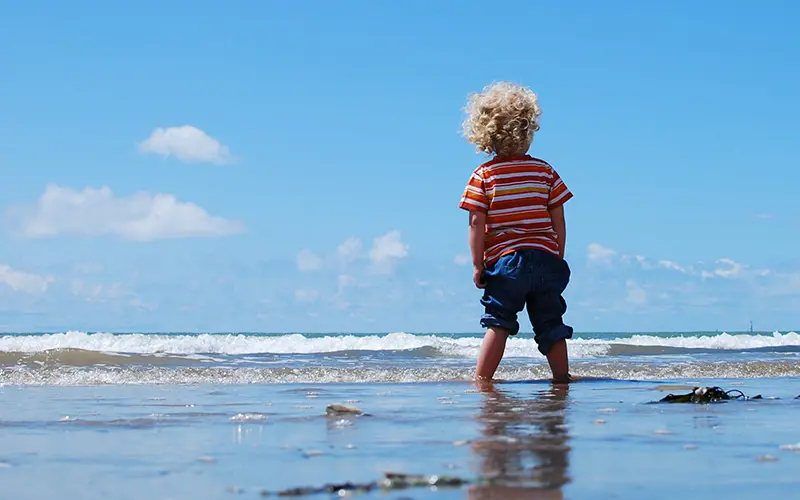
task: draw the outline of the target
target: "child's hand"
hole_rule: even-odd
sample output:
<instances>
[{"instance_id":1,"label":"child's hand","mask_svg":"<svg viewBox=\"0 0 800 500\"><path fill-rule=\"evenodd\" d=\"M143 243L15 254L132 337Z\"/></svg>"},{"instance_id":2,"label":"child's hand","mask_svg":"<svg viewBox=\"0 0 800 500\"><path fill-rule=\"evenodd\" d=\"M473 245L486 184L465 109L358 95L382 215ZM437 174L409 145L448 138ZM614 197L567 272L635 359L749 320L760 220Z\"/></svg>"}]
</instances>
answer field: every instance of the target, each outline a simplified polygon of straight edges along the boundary
<instances>
[{"instance_id":1,"label":"child's hand","mask_svg":"<svg viewBox=\"0 0 800 500\"><path fill-rule=\"evenodd\" d=\"M483 273L485 268L481 267L474 266L473 271L473 281L476 287L480 289L485 288L486 284L485 279Z\"/></svg>"}]
</instances>

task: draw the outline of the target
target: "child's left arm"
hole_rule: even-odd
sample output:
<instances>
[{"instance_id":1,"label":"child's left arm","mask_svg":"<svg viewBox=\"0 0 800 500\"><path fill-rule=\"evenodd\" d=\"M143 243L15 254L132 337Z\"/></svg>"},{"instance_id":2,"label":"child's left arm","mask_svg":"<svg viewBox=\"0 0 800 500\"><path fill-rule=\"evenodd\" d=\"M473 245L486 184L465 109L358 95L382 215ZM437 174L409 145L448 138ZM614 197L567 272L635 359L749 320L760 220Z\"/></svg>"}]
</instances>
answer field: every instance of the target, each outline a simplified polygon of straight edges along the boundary
<instances>
[{"instance_id":1,"label":"child's left arm","mask_svg":"<svg viewBox=\"0 0 800 500\"><path fill-rule=\"evenodd\" d=\"M552 172L553 176L553 180L548 198L547 207L551 217L552 226L557 236L557 242L559 249L559 257L563 259L565 255L566 235L566 226L563 205L574 196L567 187L557 172L553 168Z\"/></svg>"}]
</instances>

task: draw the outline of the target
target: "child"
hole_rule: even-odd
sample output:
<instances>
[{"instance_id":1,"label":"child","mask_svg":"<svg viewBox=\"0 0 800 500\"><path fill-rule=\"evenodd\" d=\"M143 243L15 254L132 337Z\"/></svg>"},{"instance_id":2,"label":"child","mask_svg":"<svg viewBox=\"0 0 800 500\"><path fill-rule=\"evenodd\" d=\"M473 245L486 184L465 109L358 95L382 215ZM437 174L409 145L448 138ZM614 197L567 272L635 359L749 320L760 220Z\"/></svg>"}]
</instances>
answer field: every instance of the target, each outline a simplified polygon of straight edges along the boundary
<instances>
[{"instance_id":1,"label":"child","mask_svg":"<svg viewBox=\"0 0 800 500\"><path fill-rule=\"evenodd\" d=\"M573 196L555 170L546 162L528 155L534 133L539 130L538 118L541 114L536 95L528 88L501 81L486 87L483 93L471 95L466 108L467 116L463 124L465 138L479 150L494 156L474 170L461 199L459 208L469 211L469 242L474 269L473 282L484 291L481 302L485 310L480 322L486 331L476 368L476 380L491 381L504 353L507 337L519 332L518 314L526 307L538 349L547 358L555 382L570 382L566 339L572 338L573 329L562 321L567 306L562 294L569 282L571 271L564 257L566 237L563 204Z\"/></svg>"}]
</instances>

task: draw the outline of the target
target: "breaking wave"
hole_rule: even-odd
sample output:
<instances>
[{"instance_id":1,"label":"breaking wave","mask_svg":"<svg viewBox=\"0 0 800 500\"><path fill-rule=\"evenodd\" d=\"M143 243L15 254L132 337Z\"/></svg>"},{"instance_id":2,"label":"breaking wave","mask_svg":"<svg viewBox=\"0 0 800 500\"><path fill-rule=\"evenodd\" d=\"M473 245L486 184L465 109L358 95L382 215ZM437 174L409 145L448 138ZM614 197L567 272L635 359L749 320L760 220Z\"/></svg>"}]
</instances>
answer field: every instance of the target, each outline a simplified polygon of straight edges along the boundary
<instances>
[{"instance_id":1,"label":"breaking wave","mask_svg":"<svg viewBox=\"0 0 800 500\"><path fill-rule=\"evenodd\" d=\"M482 340L481 336L393 333L380 335L226 334L183 334L91 333L70 331L52 334L13 334L0 336L0 385L183 384L320 383L374 382L379 383L452 381L471 379ZM703 334L689 335L661 334L576 336L569 345L574 373L585 376L616 379L737 378L800 376L800 335L794 332L769 334ZM547 363L530 336L521 335L510 339L498 377L511 380L545 379L550 376Z\"/></svg>"},{"instance_id":2,"label":"breaking wave","mask_svg":"<svg viewBox=\"0 0 800 500\"><path fill-rule=\"evenodd\" d=\"M72 331L64 333L28 335L7 335L0 337L0 363L10 361L9 352L30 354L66 351L89 356L93 353L150 356L152 361L161 356L167 363L172 355L186 359L194 355L214 356L328 354L398 352L421 357L434 356L469 358L476 357L483 338L476 336L420 335L404 333L393 333L382 335L334 335L320 336L297 334L274 335L235 334L135 334L90 333ZM711 351L751 351L800 352L800 336L795 332L782 333L776 332L770 335L758 334L672 335L636 335L601 338L574 338L570 344L571 357L591 357L660 354L674 354ZM521 335L509 340L506 355L510 357L541 357L532 338ZM106 362L126 362L122 358Z\"/></svg>"}]
</instances>

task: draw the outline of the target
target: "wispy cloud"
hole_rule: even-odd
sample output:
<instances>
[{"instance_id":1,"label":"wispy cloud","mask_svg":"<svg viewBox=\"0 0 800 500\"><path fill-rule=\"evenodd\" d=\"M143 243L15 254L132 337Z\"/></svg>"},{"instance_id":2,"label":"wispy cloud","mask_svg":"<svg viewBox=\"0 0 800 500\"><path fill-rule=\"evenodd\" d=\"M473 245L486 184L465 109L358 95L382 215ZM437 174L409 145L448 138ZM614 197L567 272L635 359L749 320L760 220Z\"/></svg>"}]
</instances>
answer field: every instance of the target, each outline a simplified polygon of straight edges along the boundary
<instances>
[{"instance_id":1,"label":"wispy cloud","mask_svg":"<svg viewBox=\"0 0 800 500\"><path fill-rule=\"evenodd\" d=\"M468 264L471 262L471 258L469 255L459 254L460 255L456 255L454 259L454 263L459 266L463 266Z\"/></svg>"},{"instance_id":2,"label":"wispy cloud","mask_svg":"<svg viewBox=\"0 0 800 500\"><path fill-rule=\"evenodd\" d=\"M339 262L340 266L344 267L357 260L362 257L362 242L359 238L353 237L349 237L337 247L336 257Z\"/></svg>"},{"instance_id":3,"label":"wispy cloud","mask_svg":"<svg viewBox=\"0 0 800 500\"><path fill-rule=\"evenodd\" d=\"M321 293L317 290L310 290L300 289L295 291L295 301L303 303L314 303L319 297Z\"/></svg>"},{"instance_id":4,"label":"wispy cloud","mask_svg":"<svg viewBox=\"0 0 800 500\"><path fill-rule=\"evenodd\" d=\"M610 248L604 246L598 243L590 243L588 246L588 258L590 262L607 264L611 263L612 258L616 255L616 251Z\"/></svg>"},{"instance_id":5,"label":"wispy cloud","mask_svg":"<svg viewBox=\"0 0 800 500\"><path fill-rule=\"evenodd\" d=\"M32 273L16 270L7 265L0 265L0 284L8 286L14 291L30 293L43 293L47 290L49 286L55 279L51 276L44 276Z\"/></svg>"},{"instance_id":6,"label":"wispy cloud","mask_svg":"<svg viewBox=\"0 0 800 500\"><path fill-rule=\"evenodd\" d=\"M658 263L659 266L663 268L677 271L682 273L686 273L687 269L675 262L668 260L660 260Z\"/></svg>"},{"instance_id":7,"label":"wispy cloud","mask_svg":"<svg viewBox=\"0 0 800 500\"><path fill-rule=\"evenodd\" d=\"M659 269L664 269L691 276L698 276L703 279L722 278L733 278L743 276L745 272L749 270L748 266L734 261L728 258L721 258L716 260L714 264L710 266L701 262L697 262L690 264L682 264L672 260L660 259L662 260L654 260L642 255L624 255L619 259L626 264L635 263L640 269L648 271ZM757 274L761 274L768 273L770 270L762 269L752 271Z\"/></svg>"},{"instance_id":8,"label":"wispy cloud","mask_svg":"<svg viewBox=\"0 0 800 500\"><path fill-rule=\"evenodd\" d=\"M721 277L726 278L734 277L738 276L741 272L743 267L742 264L734 262L733 260L726 258L722 258L716 262L722 264L727 267L719 267L714 270L714 274Z\"/></svg>"},{"instance_id":9,"label":"wispy cloud","mask_svg":"<svg viewBox=\"0 0 800 500\"><path fill-rule=\"evenodd\" d=\"M304 248L298 254L296 258L296 264L298 269L302 272L309 272L319 270L323 268L323 259L313 252Z\"/></svg>"},{"instance_id":10,"label":"wispy cloud","mask_svg":"<svg viewBox=\"0 0 800 500\"><path fill-rule=\"evenodd\" d=\"M402 241L400 232L395 230L374 239L372 247L369 253L369 257L372 262L374 271L381 274L386 274L392 272L396 263L400 260L404 259L408 254L409 246Z\"/></svg>"},{"instance_id":11,"label":"wispy cloud","mask_svg":"<svg viewBox=\"0 0 800 500\"><path fill-rule=\"evenodd\" d=\"M123 286L119 283L114 283L109 285L96 283L88 283L80 279L73 279L71 286L71 293L76 296L82 298L88 302L106 302L119 299L128 296L134 296L130 292L125 290Z\"/></svg>"},{"instance_id":12,"label":"wispy cloud","mask_svg":"<svg viewBox=\"0 0 800 500\"><path fill-rule=\"evenodd\" d=\"M645 290L635 282L631 280L626 280L626 300L629 304L640 307L646 305L647 301L647 294Z\"/></svg>"}]
</instances>

